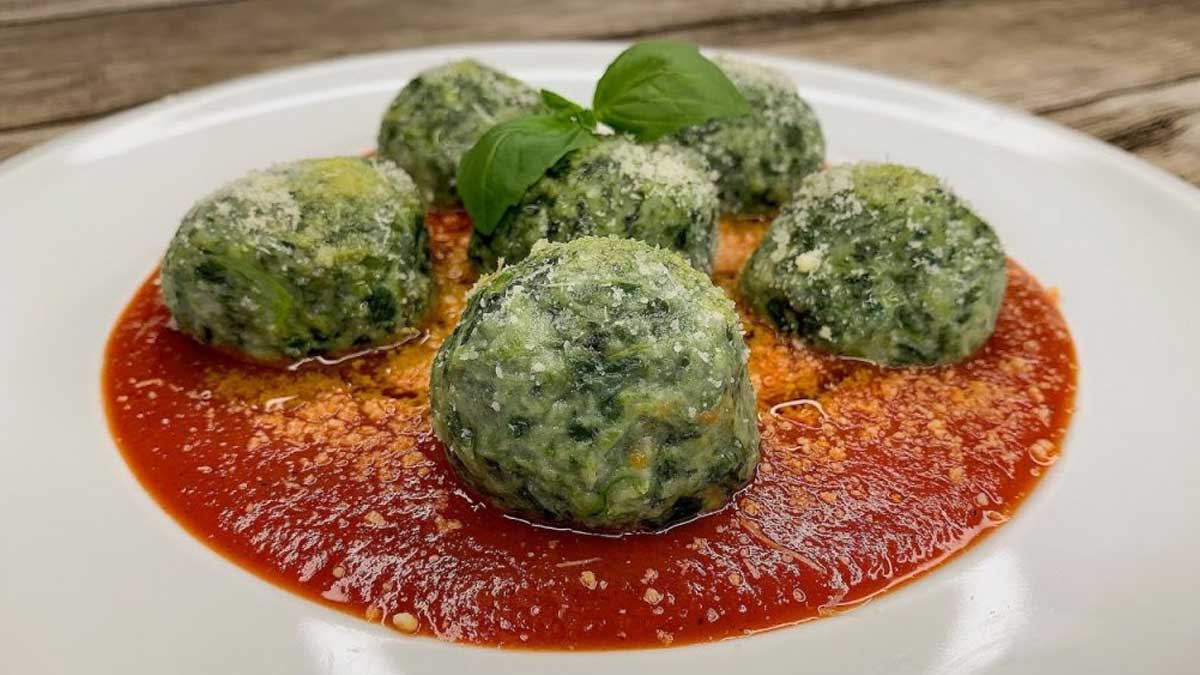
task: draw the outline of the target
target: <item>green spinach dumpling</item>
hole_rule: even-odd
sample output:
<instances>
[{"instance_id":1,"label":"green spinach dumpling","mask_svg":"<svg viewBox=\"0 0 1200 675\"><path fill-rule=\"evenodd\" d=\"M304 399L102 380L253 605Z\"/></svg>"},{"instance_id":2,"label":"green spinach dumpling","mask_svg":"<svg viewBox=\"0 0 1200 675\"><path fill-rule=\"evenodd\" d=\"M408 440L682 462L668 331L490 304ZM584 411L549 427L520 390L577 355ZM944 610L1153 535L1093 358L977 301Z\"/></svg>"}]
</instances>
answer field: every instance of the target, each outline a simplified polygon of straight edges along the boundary
<instances>
[{"instance_id":1,"label":"green spinach dumpling","mask_svg":"<svg viewBox=\"0 0 1200 675\"><path fill-rule=\"evenodd\" d=\"M537 91L519 80L472 60L460 60L423 71L403 87L385 113L378 136L379 154L394 161L411 175L429 204L440 207L454 206L458 200L454 184L460 158L494 125L531 114L546 112Z\"/></svg>"},{"instance_id":2,"label":"green spinach dumpling","mask_svg":"<svg viewBox=\"0 0 1200 675\"><path fill-rule=\"evenodd\" d=\"M784 330L791 331L832 352L893 366L943 364L962 360L979 348L993 331L1006 286L1006 256L994 231L936 178L911 168L890 164L859 163L834 167L807 178L793 201L784 208L743 270L740 290L750 304Z\"/></svg>"},{"instance_id":3,"label":"green spinach dumpling","mask_svg":"<svg viewBox=\"0 0 1200 675\"><path fill-rule=\"evenodd\" d=\"M672 144L640 145L623 136L612 136L591 147L569 153L530 188L517 206L511 207L490 235L475 231L470 247L471 256L482 269L493 270L501 259L509 263L523 259L538 240L567 241L584 236L614 236L634 239L678 252L703 272L711 269L716 242L718 207L717 195L703 159L691 151Z\"/></svg>"},{"instance_id":4,"label":"green spinach dumpling","mask_svg":"<svg viewBox=\"0 0 1200 675\"><path fill-rule=\"evenodd\" d=\"M390 161L340 157L299 161L248 174L200 201L186 214L165 255L161 273L163 296L179 328L204 342L241 352L256 360L277 361L337 353L388 342L418 321L429 305L432 285L422 202L410 178Z\"/></svg>"},{"instance_id":5,"label":"green spinach dumpling","mask_svg":"<svg viewBox=\"0 0 1200 675\"><path fill-rule=\"evenodd\" d=\"M770 213L789 200L802 179L822 165L825 154L825 141L820 125L811 107L801 98L793 81L775 69L718 56L714 61L738 88L749 103L753 112L746 116L715 120L683 130L676 135L678 141L701 152L717 175L722 210L727 214L750 215Z\"/></svg>"},{"instance_id":6,"label":"green spinach dumpling","mask_svg":"<svg viewBox=\"0 0 1200 675\"><path fill-rule=\"evenodd\" d=\"M747 370L748 352L733 304L708 278L676 254L627 239L586 237L567 243L539 243L525 260L482 279L473 291L460 323L442 346L433 363L430 392L434 428L459 474L502 508L539 520L606 530L658 528L719 507L751 477L759 457L755 397Z\"/></svg>"}]
</instances>

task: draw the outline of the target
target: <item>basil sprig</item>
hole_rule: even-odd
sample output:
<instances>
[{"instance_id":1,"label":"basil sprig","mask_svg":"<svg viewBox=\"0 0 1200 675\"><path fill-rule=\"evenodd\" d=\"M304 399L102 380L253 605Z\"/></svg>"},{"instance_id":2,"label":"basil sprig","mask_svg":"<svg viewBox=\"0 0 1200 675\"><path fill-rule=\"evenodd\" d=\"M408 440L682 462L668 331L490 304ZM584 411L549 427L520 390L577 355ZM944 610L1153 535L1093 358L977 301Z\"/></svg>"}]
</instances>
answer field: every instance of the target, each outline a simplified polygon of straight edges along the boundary
<instances>
[{"instance_id":1,"label":"basil sprig","mask_svg":"<svg viewBox=\"0 0 1200 675\"><path fill-rule=\"evenodd\" d=\"M597 144L596 126L599 121L640 141L650 141L711 119L734 117L750 113L749 104L717 66L700 54L695 45L662 40L638 43L621 53L609 66L597 85L591 111L551 91L541 90L542 100L551 112L508 121L494 126L461 158L457 173L457 190L475 226L483 234L491 234L505 214L545 172L568 153Z\"/></svg>"}]
</instances>

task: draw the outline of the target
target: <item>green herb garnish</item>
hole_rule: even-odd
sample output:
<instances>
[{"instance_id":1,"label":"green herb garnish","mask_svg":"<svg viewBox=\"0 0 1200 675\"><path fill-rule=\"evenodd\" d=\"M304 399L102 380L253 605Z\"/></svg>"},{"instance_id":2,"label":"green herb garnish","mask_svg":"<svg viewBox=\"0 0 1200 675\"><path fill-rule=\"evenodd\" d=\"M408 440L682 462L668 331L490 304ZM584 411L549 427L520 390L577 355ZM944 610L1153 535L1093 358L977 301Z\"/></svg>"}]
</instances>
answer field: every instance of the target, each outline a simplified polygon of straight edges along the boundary
<instances>
[{"instance_id":1,"label":"green herb garnish","mask_svg":"<svg viewBox=\"0 0 1200 675\"><path fill-rule=\"evenodd\" d=\"M622 52L609 66L598 83L593 100L593 110L589 110L552 91L542 90L540 96L551 113L513 120L492 127L461 159L457 173L457 190L475 226L483 234L491 234L505 214L546 171L568 153L597 143L596 124L601 121L617 132L627 133L640 141L650 141L706 121L749 114L750 108L744 97L717 66L700 54L694 44L658 40L639 43Z\"/></svg>"},{"instance_id":2,"label":"green herb garnish","mask_svg":"<svg viewBox=\"0 0 1200 675\"><path fill-rule=\"evenodd\" d=\"M571 115L577 114L585 110L583 107L566 98L555 92L545 89L541 89L540 94L541 98L545 105L555 112L564 113Z\"/></svg>"},{"instance_id":3,"label":"green herb garnish","mask_svg":"<svg viewBox=\"0 0 1200 675\"><path fill-rule=\"evenodd\" d=\"M554 114L524 117L494 126L461 158L457 173L457 189L476 227L487 233L492 231L504 215L545 172L569 152L593 145L599 141L591 130L579 124L575 117Z\"/></svg>"},{"instance_id":4,"label":"green herb garnish","mask_svg":"<svg viewBox=\"0 0 1200 675\"><path fill-rule=\"evenodd\" d=\"M559 115L572 119L588 131L594 131L597 121L595 114L591 111L550 90L542 89L539 93L545 105Z\"/></svg>"},{"instance_id":5,"label":"green herb garnish","mask_svg":"<svg viewBox=\"0 0 1200 675\"><path fill-rule=\"evenodd\" d=\"M715 64L703 56L693 44L665 41L650 41L637 44L620 54L609 66L597 85L593 101L596 117L613 128L630 134L640 141L650 141L711 119L741 116L751 112L749 105L736 87Z\"/></svg>"}]
</instances>

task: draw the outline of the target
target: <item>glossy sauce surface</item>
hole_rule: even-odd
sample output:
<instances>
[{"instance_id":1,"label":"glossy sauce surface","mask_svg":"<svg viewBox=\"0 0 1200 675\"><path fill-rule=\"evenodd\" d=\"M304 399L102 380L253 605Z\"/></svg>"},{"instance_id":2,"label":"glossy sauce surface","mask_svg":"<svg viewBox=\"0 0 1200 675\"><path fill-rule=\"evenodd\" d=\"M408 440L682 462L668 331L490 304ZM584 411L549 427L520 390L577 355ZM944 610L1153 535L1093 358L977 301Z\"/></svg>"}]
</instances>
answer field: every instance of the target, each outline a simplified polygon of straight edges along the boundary
<instances>
[{"instance_id":1,"label":"glossy sauce surface","mask_svg":"<svg viewBox=\"0 0 1200 675\"><path fill-rule=\"evenodd\" d=\"M506 517L463 487L446 463L428 424L428 367L438 345L453 326L474 276L464 254L470 224L458 213L429 216L439 294L437 313L419 335L391 348L329 364L312 361L287 370L248 365L199 345L170 327L155 275L142 286L111 332L102 384L114 436L133 472L166 510L201 540L247 569L298 594L399 630L477 644L562 649L662 646L726 638L811 619L849 607L926 571L1007 520L1055 459L1072 411L1076 365L1071 339L1052 295L1014 263L995 335L979 353L963 364L929 369L884 369L819 353L743 313L760 410L763 460L754 480L727 508L659 534L605 537L537 527ZM732 292L737 271L766 228L763 223L725 223L714 278Z\"/></svg>"}]
</instances>

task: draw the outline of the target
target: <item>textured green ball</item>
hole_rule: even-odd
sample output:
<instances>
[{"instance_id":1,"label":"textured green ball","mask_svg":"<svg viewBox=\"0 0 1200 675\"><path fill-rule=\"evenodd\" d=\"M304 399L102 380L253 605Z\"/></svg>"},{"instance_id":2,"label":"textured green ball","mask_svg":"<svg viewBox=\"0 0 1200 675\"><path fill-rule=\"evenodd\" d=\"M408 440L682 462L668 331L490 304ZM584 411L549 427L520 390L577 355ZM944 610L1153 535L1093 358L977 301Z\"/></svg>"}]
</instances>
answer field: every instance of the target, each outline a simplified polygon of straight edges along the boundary
<instances>
[{"instance_id":1,"label":"textured green ball","mask_svg":"<svg viewBox=\"0 0 1200 675\"><path fill-rule=\"evenodd\" d=\"M860 163L834 167L807 178L794 200L784 208L743 270L740 290L749 303L783 329L799 334L825 350L890 366L943 364L959 361L974 353L992 334L1006 287L1006 257L994 231L935 177L911 168L889 164Z\"/></svg>"},{"instance_id":2,"label":"textured green ball","mask_svg":"<svg viewBox=\"0 0 1200 675\"><path fill-rule=\"evenodd\" d=\"M717 120L685 129L676 135L678 141L699 151L717 174L721 205L723 212L738 215L770 214L788 201L805 176L821 167L825 156L825 140L815 113L799 94L793 81L774 69L717 56L714 60L750 103L753 112L747 116Z\"/></svg>"},{"instance_id":3,"label":"textured green ball","mask_svg":"<svg viewBox=\"0 0 1200 675\"><path fill-rule=\"evenodd\" d=\"M434 358L430 388L433 426L457 472L500 507L537 520L604 530L656 529L722 506L751 476L759 458L755 397L747 372L748 352L732 302L705 276L676 254L627 239L586 237L567 243L540 243L524 261L482 279L473 291L461 321Z\"/></svg>"},{"instance_id":4,"label":"textured green ball","mask_svg":"<svg viewBox=\"0 0 1200 675\"><path fill-rule=\"evenodd\" d=\"M161 277L163 296L179 328L203 342L235 350L260 361L282 361L388 343L417 322L430 304L432 284L422 202L410 178L391 162L341 157L294 162L247 174L199 202L186 215L169 246L162 265Z\"/></svg>"},{"instance_id":5,"label":"textured green ball","mask_svg":"<svg viewBox=\"0 0 1200 675\"><path fill-rule=\"evenodd\" d=\"M494 125L531 114L546 112L537 91L520 81L472 60L460 60L423 71L402 88L385 113L378 136L378 147L381 155L394 161L411 175L429 204L441 207L452 206L459 202L455 187L457 167L462 156Z\"/></svg>"},{"instance_id":6,"label":"textured green ball","mask_svg":"<svg viewBox=\"0 0 1200 675\"><path fill-rule=\"evenodd\" d=\"M699 270L710 271L717 241L718 209L717 195L702 158L694 152L672 144L640 145L623 136L612 136L591 147L569 153L530 188L518 205L508 211L491 234L475 231L470 244L471 258L484 270L494 270L501 259L509 263L522 260L538 240L567 241L585 236L612 236L635 239L680 253Z\"/></svg>"}]
</instances>

